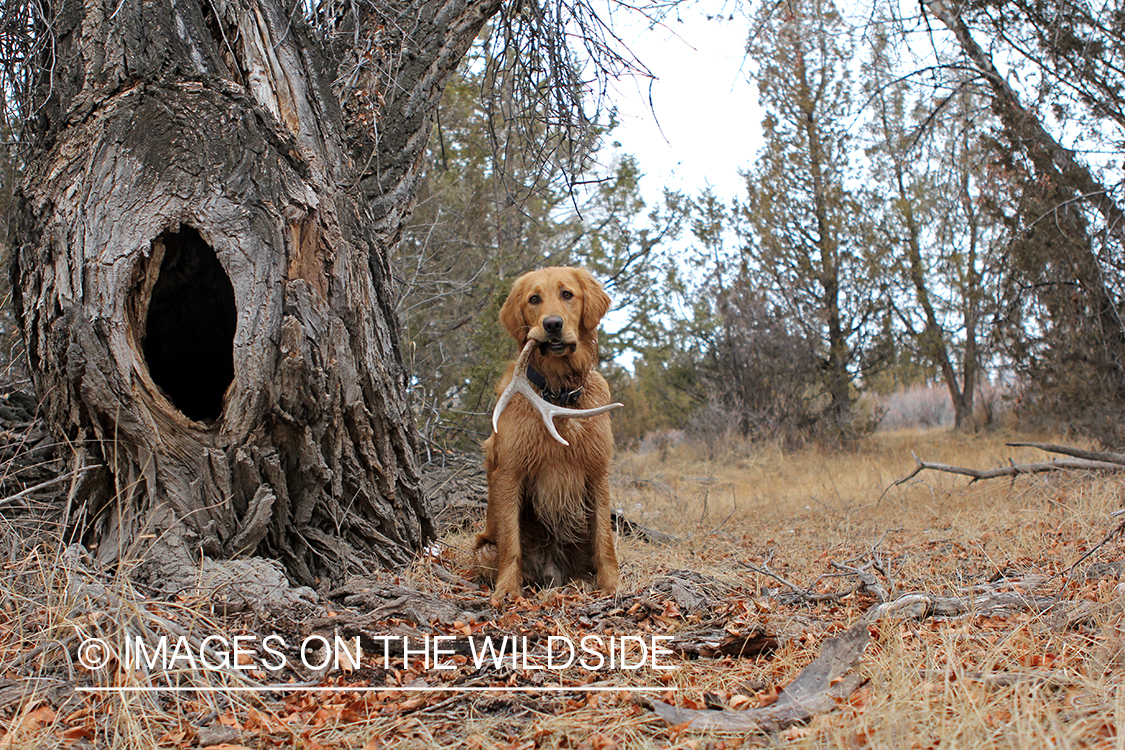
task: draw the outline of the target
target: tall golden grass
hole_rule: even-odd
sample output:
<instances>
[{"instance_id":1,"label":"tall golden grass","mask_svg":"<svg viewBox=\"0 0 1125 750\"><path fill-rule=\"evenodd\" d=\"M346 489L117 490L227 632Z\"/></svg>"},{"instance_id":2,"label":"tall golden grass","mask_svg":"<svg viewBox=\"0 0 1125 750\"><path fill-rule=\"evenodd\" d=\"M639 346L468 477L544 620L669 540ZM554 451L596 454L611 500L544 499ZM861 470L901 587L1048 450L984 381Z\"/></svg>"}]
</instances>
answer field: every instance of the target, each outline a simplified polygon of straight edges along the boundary
<instances>
[{"instance_id":1,"label":"tall golden grass","mask_svg":"<svg viewBox=\"0 0 1125 750\"><path fill-rule=\"evenodd\" d=\"M1044 459L1042 451L1005 446L1006 441L1051 440L1050 436L1009 435L996 433L960 434L945 430L911 431L876 434L843 450L813 445L796 452L731 441L724 454L707 460L691 443L683 443L667 452L627 453L619 456L615 468L615 505L633 521L678 535L687 540L681 562L698 561L689 551L695 542L705 540L707 546L726 543L731 553L764 548L767 542L778 546L789 560L811 560L838 546L874 544L882 533L894 530L893 537L921 542L931 539L995 534L1012 526L1012 513L1026 520L1048 511L1059 494L1081 493L1085 501L1074 506L1088 512L1090 520L1096 523L1115 502L1112 490L1066 475L970 484L966 477L926 472L902 487L891 486L915 468L915 458L953 465L982 468ZM1028 538L1029 550L1034 549L1035 538Z\"/></svg>"}]
</instances>

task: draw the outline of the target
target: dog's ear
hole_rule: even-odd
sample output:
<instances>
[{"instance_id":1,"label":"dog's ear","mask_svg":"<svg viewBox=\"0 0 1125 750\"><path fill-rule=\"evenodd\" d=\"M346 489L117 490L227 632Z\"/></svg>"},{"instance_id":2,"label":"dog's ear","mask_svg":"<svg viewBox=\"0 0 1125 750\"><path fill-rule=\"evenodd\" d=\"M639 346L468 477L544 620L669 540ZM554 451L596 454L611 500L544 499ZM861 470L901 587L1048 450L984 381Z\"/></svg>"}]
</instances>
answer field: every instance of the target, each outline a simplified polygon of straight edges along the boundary
<instances>
[{"instance_id":1,"label":"dog's ear","mask_svg":"<svg viewBox=\"0 0 1125 750\"><path fill-rule=\"evenodd\" d=\"M583 294L582 327L588 331L593 331L598 325L600 321L608 311L611 303L610 298L601 285L587 269L576 269L576 275Z\"/></svg>"},{"instance_id":2,"label":"dog's ear","mask_svg":"<svg viewBox=\"0 0 1125 750\"><path fill-rule=\"evenodd\" d=\"M516 341L522 346L526 343L527 334L529 329L523 314L524 290L524 277L520 277L515 282L500 312L500 320L502 324Z\"/></svg>"}]
</instances>

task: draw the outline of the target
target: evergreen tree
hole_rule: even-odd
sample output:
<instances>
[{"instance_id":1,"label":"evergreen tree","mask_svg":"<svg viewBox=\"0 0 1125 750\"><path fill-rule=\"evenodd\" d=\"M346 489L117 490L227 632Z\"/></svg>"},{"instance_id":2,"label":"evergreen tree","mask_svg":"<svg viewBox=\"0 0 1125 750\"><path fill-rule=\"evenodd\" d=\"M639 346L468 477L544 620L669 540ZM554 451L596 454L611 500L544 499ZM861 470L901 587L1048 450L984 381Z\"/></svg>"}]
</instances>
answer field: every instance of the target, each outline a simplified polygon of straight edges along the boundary
<instances>
[{"instance_id":1,"label":"evergreen tree","mask_svg":"<svg viewBox=\"0 0 1125 750\"><path fill-rule=\"evenodd\" d=\"M999 123L991 147L996 199L987 206L1009 231L1003 288L1005 305L996 331L1026 377L1025 402L1114 446L1125 442L1125 272L1120 261L1125 245L1125 211L1119 197L1125 128L1121 93L1125 88L1125 33L1119 9L1094 3L1015 1L1010 3L976 2L957 4L926 1L922 7L948 29L969 66L953 65L953 87L976 86L985 93Z\"/></svg>"},{"instance_id":2,"label":"evergreen tree","mask_svg":"<svg viewBox=\"0 0 1125 750\"><path fill-rule=\"evenodd\" d=\"M426 160L417 207L396 254L396 271L405 290L400 305L405 324L418 418L427 443L473 450L491 431L490 410L496 381L513 352L513 343L498 322L498 311L513 281L520 273L545 265L570 264L588 266L603 283L614 299L613 318L601 331L602 359L607 363L623 352L639 353L662 339L660 295L651 294L658 281L665 242L678 233L682 219L673 202L649 211L640 195L640 167L634 158L604 149L599 154L612 160L608 167L598 167L592 143L581 175L570 174L570 166L551 161L549 150L497 149L494 141L503 127L498 109L486 107L478 94L483 78L470 67L447 86ZM613 123L590 131L598 144L612 130ZM557 137L544 125L544 140Z\"/></svg>"},{"instance_id":3,"label":"evergreen tree","mask_svg":"<svg viewBox=\"0 0 1125 750\"><path fill-rule=\"evenodd\" d=\"M769 305L786 312L820 356L819 379L825 403L822 412L842 435L853 434L853 379L861 359L863 327L881 301L872 289L873 262L866 241L869 232L860 203L849 182L854 177L848 157L854 145L849 131L854 120L853 83L848 65L856 49L849 27L830 0L796 0L787 4L763 3L748 50L756 63L761 105L768 111L763 123L765 146L754 167L746 173L747 197L739 208L745 262Z\"/></svg>"}]
</instances>

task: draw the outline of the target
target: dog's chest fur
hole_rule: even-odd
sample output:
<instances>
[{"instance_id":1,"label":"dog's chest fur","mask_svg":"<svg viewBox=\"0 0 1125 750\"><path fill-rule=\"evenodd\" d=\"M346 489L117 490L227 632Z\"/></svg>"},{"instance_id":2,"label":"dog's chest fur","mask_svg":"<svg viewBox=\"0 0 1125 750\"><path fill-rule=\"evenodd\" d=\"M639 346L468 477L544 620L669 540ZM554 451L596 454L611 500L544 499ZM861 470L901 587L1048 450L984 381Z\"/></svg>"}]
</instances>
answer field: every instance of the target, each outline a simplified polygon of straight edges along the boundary
<instances>
[{"instance_id":1,"label":"dog's chest fur","mask_svg":"<svg viewBox=\"0 0 1125 750\"><path fill-rule=\"evenodd\" d=\"M608 415L577 419L557 419L555 423L560 433L571 445L565 446L541 435L521 433L546 431L538 416L520 414L523 410L533 411L531 406L521 397L515 399L501 419L499 435L505 444L505 456L520 465L523 478L520 499L524 511L531 510L536 518L557 542L575 542L585 539L588 534L587 525L592 506L590 478L604 463L604 455L613 451Z\"/></svg>"},{"instance_id":2,"label":"dog's chest fur","mask_svg":"<svg viewBox=\"0 0 1125 750\"><path fill-rule=\"evenodd\" d=\"M591 508L588 501L589 495L584 476L571 467L558 465L544 468L536 474L529 477L521 501L532 509L536 517L558 542L578 542L587 537L587 519Z\"/></svg>"}]
</instances>

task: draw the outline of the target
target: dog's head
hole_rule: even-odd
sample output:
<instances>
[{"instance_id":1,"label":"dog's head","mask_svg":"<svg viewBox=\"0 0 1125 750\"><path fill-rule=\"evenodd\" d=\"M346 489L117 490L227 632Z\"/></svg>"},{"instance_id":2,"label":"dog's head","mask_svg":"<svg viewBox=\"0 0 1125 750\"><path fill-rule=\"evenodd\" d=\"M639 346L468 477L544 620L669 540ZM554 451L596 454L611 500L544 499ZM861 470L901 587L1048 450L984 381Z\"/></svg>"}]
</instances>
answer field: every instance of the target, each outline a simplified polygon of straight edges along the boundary
<instances>
[{"instance_id":1,"label":"dog's head","mask_svg":"<svg viewBox=\"0 0 1125 750\"><path fill-rule=\"evenodd\" d=\"M527 273L516 280L500 314L500 321L522 347L529 338L542 343L541 354L562 357L572 354L578 346L594 343L594 330L609 308L610 298L590 272L584 269L568 267L549 267Z\"/></svg>"}]
</instances>

